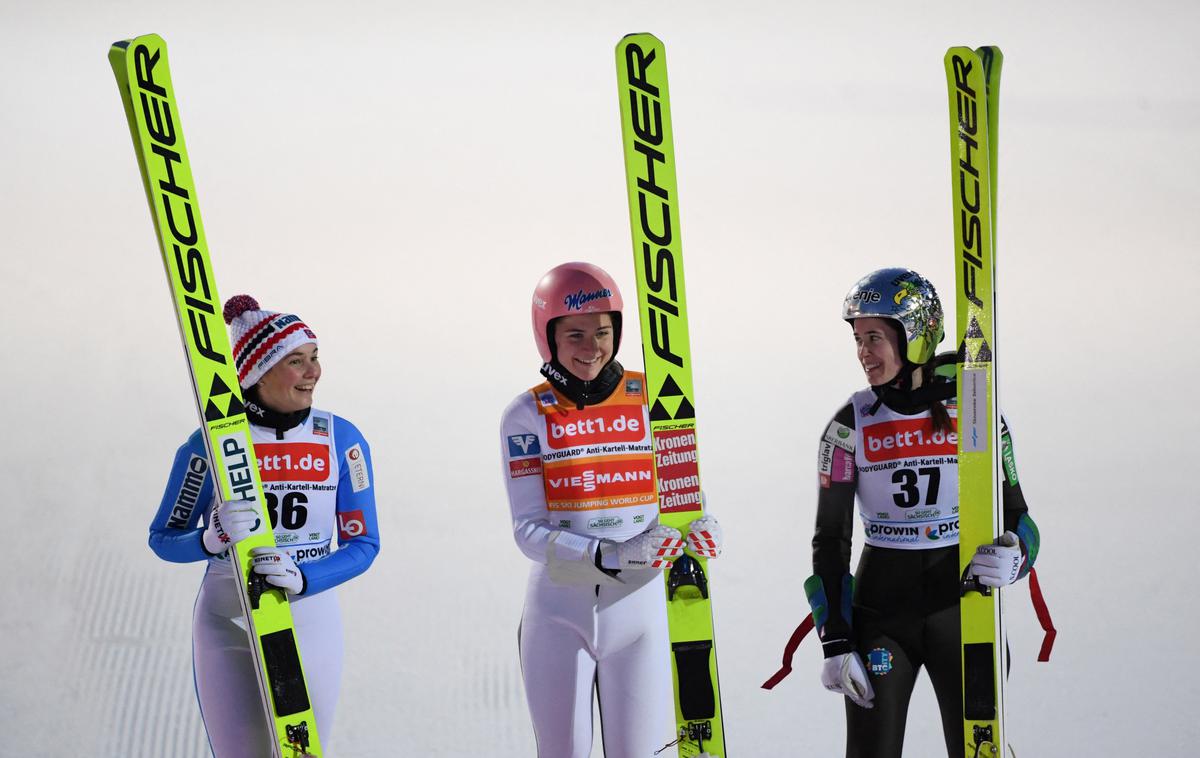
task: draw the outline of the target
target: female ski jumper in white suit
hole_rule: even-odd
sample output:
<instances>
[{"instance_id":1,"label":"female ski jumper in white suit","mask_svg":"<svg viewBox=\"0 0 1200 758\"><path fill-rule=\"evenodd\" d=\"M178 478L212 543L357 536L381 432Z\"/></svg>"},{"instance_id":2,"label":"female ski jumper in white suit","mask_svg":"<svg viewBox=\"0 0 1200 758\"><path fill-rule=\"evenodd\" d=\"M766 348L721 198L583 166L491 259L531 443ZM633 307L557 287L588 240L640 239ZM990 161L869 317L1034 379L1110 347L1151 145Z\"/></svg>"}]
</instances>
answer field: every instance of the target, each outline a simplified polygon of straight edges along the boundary
<instances>
[{"instance_id":1,"label":"female ski jumper in white suit","mask_svg":"<svg viewBox=\"0 0 1200 758\"><path fill-rule=\"evenodd\" d=\"M541 371L548 380L519 395L503 413L500 442L515 539L522 552L533 561L518 638L523 676L540 758L587 758L591 750L593 692L599 695L603 744L606 758L643 758L675 739L670 651L662 570L682 552L683 540L677 530L657 525L658 498L643 376L623 369L613 358L620 333L620 295L610 277L597 267L573 262L553 269L540 283L534 297L535 336L546 362ZM582 351L563 342L563 333L585 338ZM594 328L566 321L576 314L583 319L595 318ZM716 530L715 520L703 525Z\"/></svg>"}]
</instances>

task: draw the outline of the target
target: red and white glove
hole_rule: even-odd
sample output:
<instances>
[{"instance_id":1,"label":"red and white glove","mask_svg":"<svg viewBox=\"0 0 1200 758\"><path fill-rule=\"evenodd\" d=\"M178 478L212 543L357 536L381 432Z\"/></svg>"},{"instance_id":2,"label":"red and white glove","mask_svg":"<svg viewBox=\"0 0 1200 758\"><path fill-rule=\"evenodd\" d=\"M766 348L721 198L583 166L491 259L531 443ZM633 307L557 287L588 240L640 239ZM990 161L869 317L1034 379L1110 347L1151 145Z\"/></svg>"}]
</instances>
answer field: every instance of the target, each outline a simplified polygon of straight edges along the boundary
<instances>
[{"instance_id":1,"label":"red and white glove","mask_svg":"<svg viewBox=\"0 0 1200 758\"><path fill-rule=\"evenodd\" d=\"M993 544L979 546L969 566L969 573L978 578L979 583L992 587L1002 587L1014 583L1020 575L1024 561L1018 536L1013 531L1007 531Z\"/></svg>"},{"instance_id":2,"label":"red and white glove","mask_svg":"<svg viewBox=\"0 0 1200 758\"><path fill-rule=\"evenodd\" d=\"M259 522L258 512L253 502L249 500L219 501L209 514L207 525L202 536L203 547L209 554L220 555L251 534Z\"/></svg>"},{"instance_id":3,"label":"red and white glove","mask_svg":"<svg viewBox=\"0 0 1200 758\"><path fill-rule=\"evenodd\" d=\"M263 575L268 583L284 590L290 595L300 594L303 590L305 585L305 580L300 570L288 553L275 547L262 546L251 549L252 561L251 568L257 574Z\"/></svg>"},{"instance_id":4,"label":"red and white glove","mask_svg":"<svg viewBox=\"0 0 1200 758\"><path fill-rule=\"evenodd\" d=\"M696 555L706 558L716 558L721 554L723 545L723 530L715 518L711 516L705 516L690 523L687 538L688 546Z\"/></svg>"},{"instance_id":5,"label":"red and white glove","mask_svg":"<svg viewBox=\"0 0 1200 758\"><path fill-rule=\"evenodd\" d=\"M683 553L684 541L678 530L664 525L657 525L623 542L602 541L600 548L601 556L601 566L607 569L666 569Z\"/></svg>"},{"instance_id":6,"label":"red and white glove","mask_svg":"<svg viewBox=\"0 0 1200 758\"><path fill-rule=\"evenodd\" d=\"M860 657L856 652L852 652L832 656L825 659L821 676L821 681L827 690L843 694L856 704L864 708L873 708L874 692L867 673Z\"/></svg>"}]
</instances>

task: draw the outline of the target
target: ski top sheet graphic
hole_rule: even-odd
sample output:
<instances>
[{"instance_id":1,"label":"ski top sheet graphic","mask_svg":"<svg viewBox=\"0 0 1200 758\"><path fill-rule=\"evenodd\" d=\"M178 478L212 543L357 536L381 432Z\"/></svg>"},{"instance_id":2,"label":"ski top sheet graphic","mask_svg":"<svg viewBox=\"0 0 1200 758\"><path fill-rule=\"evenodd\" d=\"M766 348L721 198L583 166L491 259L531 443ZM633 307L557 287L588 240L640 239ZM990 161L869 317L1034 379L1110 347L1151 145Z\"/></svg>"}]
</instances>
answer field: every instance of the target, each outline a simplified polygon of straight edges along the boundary
<instances>
[{"instance_id":1,"label":"ski top sheet graphic","mask_svg":"<svg viewBox=\"0 0 1200 758\"><path fill-rule=\"evenodd\" d=\"M956 283L956 309L958 348L958 460L960 544L960 569L964 576L961 610L965 757L1000 756L1005 753L1004 698L1005 649L1002 592L965 579L965 572L978 545L990 543L1003 532L999 433L1000 419L996 377L997 355L995 294L996 188L999 83L1002 55L997 47L953 47L943 58L949 99Z\"/></svg>"},{"instance_id":2,"label":"ski top sheet graphic","mask_svg":"<svg viewBox=\"0 0 1200 758\"><path fill-rule=\"evenodd\" d=\"M210 262L169 68L165 41L153 33L113 44L108 57L117 80L171 290L214 481L224 500L239 499L254 501L260 520L252 535L229 551L235 568L264 710L263 714L275 735L271 755L283 758L322 755L305 682L286 594L250 571L250 549L275 544L269 520L263 516L261 482Z\"/></svg>"},{"instance_id":3,"label":"ski top sheet graphic","mask_svg":"<svg viewBox=\"0 0 1200 758\"><path fill-rule=\"evenodd\" d=\"M625 36L615 48L624 155L651 430L659 495L660 522L686 533L690 522L702 515L691 357L690 351L665 50L663 43L649 33ZM688 553L679 559L666 577L677 730L676 741L679 756L726 756L706 560Z\"/></svg>"}]
</instances>

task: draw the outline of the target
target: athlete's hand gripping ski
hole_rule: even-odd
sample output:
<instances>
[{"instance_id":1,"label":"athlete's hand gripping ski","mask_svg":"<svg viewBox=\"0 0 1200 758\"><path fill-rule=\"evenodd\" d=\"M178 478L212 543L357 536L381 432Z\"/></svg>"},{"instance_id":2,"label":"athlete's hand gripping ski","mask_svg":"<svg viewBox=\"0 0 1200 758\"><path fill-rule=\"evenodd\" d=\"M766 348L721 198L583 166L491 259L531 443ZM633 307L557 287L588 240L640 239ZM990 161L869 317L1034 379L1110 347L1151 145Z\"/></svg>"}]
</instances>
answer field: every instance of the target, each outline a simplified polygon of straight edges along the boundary
<instances>
[{"instance_id":1,"label":"athlete's hand gripping ski","mask_svg":"<svg viewBox=\"0 0 1200 758\"><path fill-rule=\"evenodd\" d=\"M852 652L832 656L824 660L821 680L826 689L842 694L849 698L856 704L864 708L872 708L874 695L873 689L860 656L856 652Z\"/></svg>"},{"instance_id":2,"label":"athlete's hand gripping ski","mask_svg":"<svg viewBox=\"0 0 1200 758\"><path fill-rule=\"evenodd\" d=\"M289 554L275 547L261 546L251 549L253 571L258 574L263 575L268 583L286 591L289 596L299 594L304 590L305 581L302 573Z\"/></svg>"},{"instance_id":3,"label":"athlete's hand gripping ski","mask_svg":"<svg viewBox=\"0 0 1200 758\"><path fill-rule=\"evenodd\" d=\"M992 544L979 546L970 564L968 573L976 577L981 584L993 587L1002 587L1014 583L1019 577L1024 560L1018 536L1013 531L1007 531Z\"/></svg>"},{"instance_id":4,"label":"athlete's hand gripping ski","mask_svg":"<svg viewBox=\"0 0 1200 758\"><path fill-rule=\"evenodd\" d=\"M674 560L683 553L684 541L679 531L664 525L657 525L623 542L602 541L601 546L601 565L607 569L669 569Z\"/></svg>"},{"instance_id":5,"label":"athlete's hand gripping ski","mask_svg":"<svg viewBox=\"0 0 1200 758\"><path fill-rule=\"evenodd\" d=\"M210 555L221 555L231 547L249 536L257 526L259 521L258 513L252 501L248 500L219 501L213 508L209 516L207 525L202 536L203 547Z\"/></svg>"},{"instance_id":6,"label":"athlete's hand gripping ski","mask_svg":"<svg viewBox=\"0 0 1200 758\"><path fill-rule=\"evenodd\" d=\"M705 516L691 522L687 536L688 546L697 556L710 559L718 557L722 553L723 541L723 530L715 518L711 516Z\"/></svg>"}]
</instances>

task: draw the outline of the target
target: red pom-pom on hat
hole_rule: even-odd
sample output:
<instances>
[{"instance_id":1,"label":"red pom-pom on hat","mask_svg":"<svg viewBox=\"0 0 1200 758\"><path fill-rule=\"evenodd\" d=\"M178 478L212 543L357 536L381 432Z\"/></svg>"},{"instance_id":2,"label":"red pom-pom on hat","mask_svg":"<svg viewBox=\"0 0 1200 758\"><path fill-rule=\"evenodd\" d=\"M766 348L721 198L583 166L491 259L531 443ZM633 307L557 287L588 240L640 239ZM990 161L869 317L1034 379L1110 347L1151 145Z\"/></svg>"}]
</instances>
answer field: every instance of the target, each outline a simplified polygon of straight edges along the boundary
<instances>
[{"instance_id":1,"label":"red pom-pom on hat","mask_svg":"<svg viewBox=\"0 0 1200 758\"><path fill-rule=\"evenodd\" d=\"M253 311L261 310L259 304L252 296L243 294L236 295L228 299L223 308L223 314L226 325L231 324L234 319L248 311L255 310Z\"/></svg>"}]
</instances>

